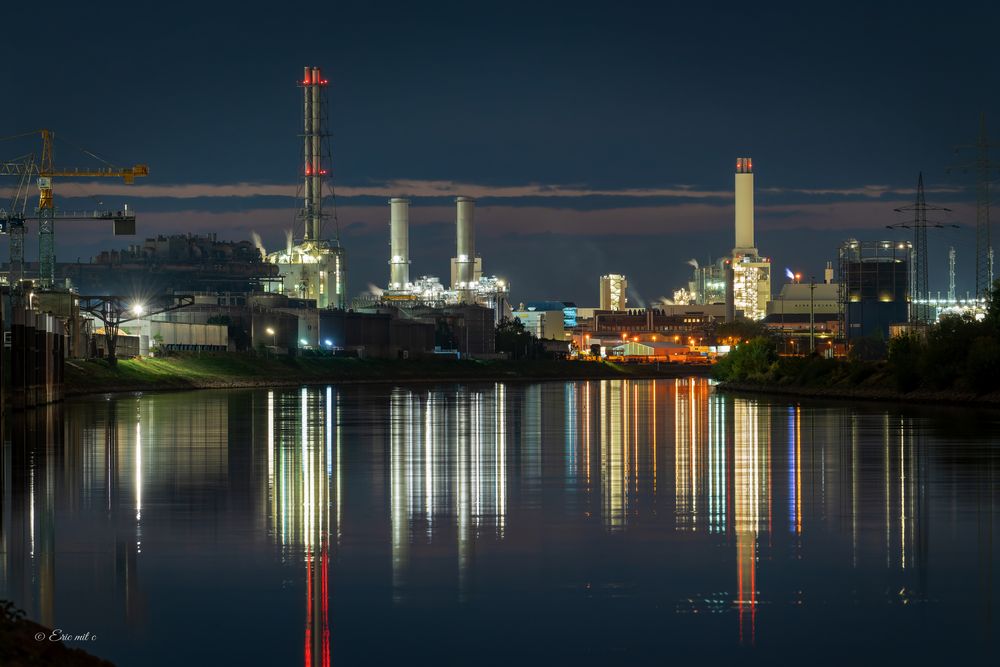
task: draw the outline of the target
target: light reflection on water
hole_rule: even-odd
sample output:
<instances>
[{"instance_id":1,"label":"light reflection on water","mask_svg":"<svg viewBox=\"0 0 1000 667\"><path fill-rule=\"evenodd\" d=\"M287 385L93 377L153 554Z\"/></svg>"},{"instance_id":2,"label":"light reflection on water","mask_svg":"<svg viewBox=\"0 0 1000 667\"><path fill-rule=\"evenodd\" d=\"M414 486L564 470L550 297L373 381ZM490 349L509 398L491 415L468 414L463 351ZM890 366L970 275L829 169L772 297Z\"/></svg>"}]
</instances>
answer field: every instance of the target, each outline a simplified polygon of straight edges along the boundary
<instances>
[{"instance_id":1,"label":"light reflection on water","mask_svg":"<svg viewBox=\"0 0 1000 667\"><path fill-rule=\"evenodd\" d=\"M717 395L704 379L524 384L361 386L219 392L83 400L12 417L3 451L0 590L43 624L102 637L86 649L124 664L369 664L416 657L439 662L597 662L622 656L659 660L681 655L775 661L783 651L836 641L814 663L867 652L917 662L939 655L984 656L998 627L992 611L997 458L994 414L781 401Z\"/></svg>"}]
</instances>

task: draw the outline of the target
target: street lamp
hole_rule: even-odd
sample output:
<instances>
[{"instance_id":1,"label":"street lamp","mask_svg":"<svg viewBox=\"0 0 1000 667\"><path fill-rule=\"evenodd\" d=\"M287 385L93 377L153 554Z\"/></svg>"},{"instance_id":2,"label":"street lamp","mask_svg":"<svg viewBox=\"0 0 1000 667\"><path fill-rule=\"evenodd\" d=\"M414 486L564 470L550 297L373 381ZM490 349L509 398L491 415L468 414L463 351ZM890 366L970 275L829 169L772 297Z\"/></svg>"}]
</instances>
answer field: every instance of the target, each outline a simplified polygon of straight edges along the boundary
<instances>
[{"instance_id":1,"label":"street lamp","mask_svg":"<svg viewBox=\"0 0 1000 667\"><path fill-rule=\"evenodd\" d=\"M810 354L815 353L815 315L814 292L816 287L815 278L811 276L810 279L810 317L809 321L810 331Z\"/></svg>"},{"instance_id":2,"label":"street lamp","mask_svg":"<svg viewBox=\"0 0 1000 667\"><path fill-rule=\"evenodd\" d=\"M270 327L266 328L266 333L272 336L272 347L276 348L276 338L275 340L276 333L275 329L274 329Z\"/></svg>"}]
</instances>

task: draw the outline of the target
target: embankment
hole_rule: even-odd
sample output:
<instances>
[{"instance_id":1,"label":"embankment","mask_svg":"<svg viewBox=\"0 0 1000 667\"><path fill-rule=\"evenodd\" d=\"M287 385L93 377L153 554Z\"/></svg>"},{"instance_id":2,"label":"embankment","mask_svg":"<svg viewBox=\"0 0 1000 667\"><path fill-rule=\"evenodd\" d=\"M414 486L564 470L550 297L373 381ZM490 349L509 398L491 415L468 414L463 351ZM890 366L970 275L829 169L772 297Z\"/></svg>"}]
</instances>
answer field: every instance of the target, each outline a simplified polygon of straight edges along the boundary
<instances>
[{"instance_id":1,"label":"embankment","mask_svg":"<svg viewBox=\"0 0 1000 667\"><path fill-rule=\"evenodd\" d=\"M952 390L941 391L919 390L908 392L901 392L890 386L881 386L873 384L862 386L805 386L789 384L779 384L726 381L717 385L717 391L744 394L764 394L800 397L814 399L832 399L862 401L878 401L946 405L971 405L979 407L1000 407L1000 392L980 395Z\"/></svg>"},{"instance_id":2,"label":"embankment","mask_svg":"<svg viewBox=\"0 0 1000 667\"><path fill-rule=\"evenodd\" d=\"M708 374L707 367L670 364L623 364L550 360L486 361L445 359L389 360L319 357L286 357L264 358L245 355L220 354L216 355L186 355L149 359L120 360L114 367L101 360L67 361L65 375L65 396L99 393L275 386L333 383L570 380L671 378Z\"/></svg>"}]
</instances>

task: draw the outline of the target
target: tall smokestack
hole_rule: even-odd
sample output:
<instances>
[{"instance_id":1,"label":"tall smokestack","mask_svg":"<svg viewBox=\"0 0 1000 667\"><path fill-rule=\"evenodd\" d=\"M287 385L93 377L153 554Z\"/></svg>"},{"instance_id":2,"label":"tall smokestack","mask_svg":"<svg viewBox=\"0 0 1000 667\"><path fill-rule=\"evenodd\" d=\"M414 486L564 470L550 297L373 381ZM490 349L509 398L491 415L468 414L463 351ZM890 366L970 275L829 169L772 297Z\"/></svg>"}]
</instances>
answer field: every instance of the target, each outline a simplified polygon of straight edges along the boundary
<instances>
[{"instance_id":1,"label":"tall smokestack","mask_svg":"<svg viewBox=\"0 0 1000 667\"><path fill-rule=\"evenodd\" d=\"M303 240L311 239L312 225L312 208L313 204L311 171L312 159L312 142L311 138L312 132L312 98L310 88L312 80L312 68L305 66L302 84L303 88L304 119L303 132L303 172L304 178L303 201Z\"/></svg>"},{"instance_id":2,"label":"tall smokestack","mask_svg":"<svg viewBox=\"0 0 1000 667\"><path fill-rule=\"evenodd\" d=\"M303 171L304 184L303 193L303 240L319 240L322 232L322 181L327 171L322 164L322 149L321 142L324 135L321 92L321 87L326 85L327 81L322 78L320 67L305 67L302 81L304 113L303 136L303 154L304 158Z\"/></svg>"},{"instance_id":3,"label":"tall smokestack","mask_svg":"<svg viewBox=\"0 0 1000 667\"><path fill-rule=\"evenodd\" d=\"M400 289L410 282L409 277L408 226L409 198L393 198L389 200L390 212L390 289Z\"/></svg>"},{"instance_id":4,"label":"tall smokestack","mask_svg":"<svg viewBox=\"0 0 1000 667\"><path fill-rule=\"evenodd\" d=\"M314 240L319 240L321 236L322 216L322 177L325 173L321 163L322 152L320 143L323 131L322 122L322 104L320 87L326 83L321 77L320 68L314 67L312 71L311 101L310 108L312 116L311 141L312 145L311 154L312 164L311 175L313 180L312 189L313 203L312 208L313 214L311 235Z\"/></svg>"},{"instance_id":5,"label":"tall smokestack","mask_svg":"<svg viewBox=\"0 0 1000 667\"><path fill-rule=\"evenodd\" d=\"M463 290L467 293L463 301L469 301L468 290L475 279L475 253L474 222L473 218L475 201L472 197L457 197L456 238L457 243L456 260L456 277L453 289Z\"/></svg>"},{"instance_id":6,"label":"tall smokestack","mask_svg":"<svg viewBox=\"0 0 1000 667\"><path fill-rule=\"evenodd\" d=\"M735 240L734 255L744 255L757 256L757 250L754 244L754 183L751 157L737 158L735 181Z\"/></svg>"}]
</instances>

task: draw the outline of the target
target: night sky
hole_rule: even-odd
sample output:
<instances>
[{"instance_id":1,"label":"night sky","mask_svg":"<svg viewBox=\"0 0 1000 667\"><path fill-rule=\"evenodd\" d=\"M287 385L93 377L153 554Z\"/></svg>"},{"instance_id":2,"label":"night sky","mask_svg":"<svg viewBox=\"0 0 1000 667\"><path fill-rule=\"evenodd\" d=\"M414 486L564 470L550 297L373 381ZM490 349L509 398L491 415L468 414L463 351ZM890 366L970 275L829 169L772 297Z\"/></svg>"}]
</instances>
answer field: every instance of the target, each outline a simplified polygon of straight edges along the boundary
<instances>
[{"instance_id":1,"label":"night sky","mask_svg":"<svg viewBox=\"0 0 1000 667\"><path fill-rule=\"evenodd\" d=\"M5 37L0 137L46 126L57 132L57 166L94 166L74 143L119 164L147 162L152 174L132 189L115 183L55 183L62 208L110 207L127 201L139 211L139 236L115 239L109 229L68 222L57 228L57 259L68 262L161 233L214 231L224 238L243 239L260 232L268 249L278 246L295 217L302 93L295 87L304 65L321 66L330 83L333 166L342 241L348 251L351 295L388 280L388 197L411 194L411 274L447 277L454 250L454 194L477 196L478 252L486 271L512 281L512 300L563 299L596 306L599 274L626 272L636 306L669 294L688 277L688 259L716 257L732 249L732 176L736 156L753 156L757 187L757 246L773 259L776 293L786 266L818 275L843 238L903 238L908 232L884 229L903 218L892 209L912 201L918 171L924 171L929 203L952 207L962 229L930 231L931 289L945 291L947 245L959 248L959 291L973 288L974 216L972 174L947 173L946 167L972 159L953 150L974 140L980 111L1000 135L1000 54L994 46L1000 10L992 3L858 4L691 3L425 3L330 2L214 7L209 3L156 5L54 4L50 21L23 2L4 8ZM0 143L0 160L21 154L31 147L17 141ZM26 255L38 257L32 228Z\"/></svg>"}]
</instances>

